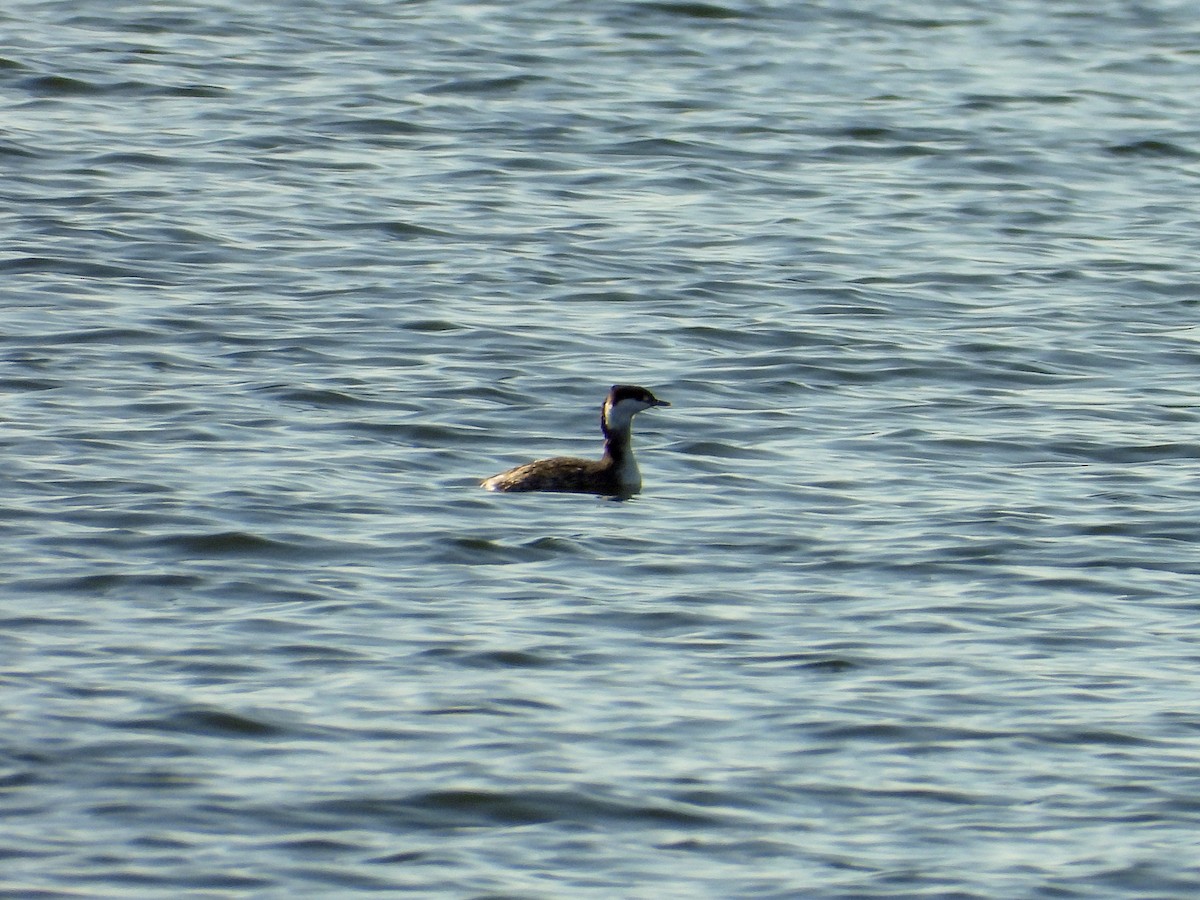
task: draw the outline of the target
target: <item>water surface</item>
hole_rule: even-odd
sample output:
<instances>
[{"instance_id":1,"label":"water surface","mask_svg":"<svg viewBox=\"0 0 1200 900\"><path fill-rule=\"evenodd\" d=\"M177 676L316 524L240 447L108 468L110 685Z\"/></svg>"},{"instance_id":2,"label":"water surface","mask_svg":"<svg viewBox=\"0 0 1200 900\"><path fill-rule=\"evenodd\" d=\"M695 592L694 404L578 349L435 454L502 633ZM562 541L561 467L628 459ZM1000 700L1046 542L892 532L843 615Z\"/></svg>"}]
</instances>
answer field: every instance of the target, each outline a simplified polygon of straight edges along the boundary
<instances>
[{"instance_id":1,"label":"water surface","mask_svg":"<svg viewBox=\"0 0 1200 900\"><path fill-rule=\"evenodd\" d=\"M906 3L385 3L136 4L21 0L1 15L3 283L0 669L6 726L0 736L0 895L58 897L437 895L469 897L1180 897L1197 892L1198 626L1196 332L1197 22L1186 3L969 3L934 11ZM598 453L597 407L612 382L643 383L674 404L636 422L644 494L624 504L584 496L490 496L476 481L535 455Z\"/></svg>"}]
</instances>

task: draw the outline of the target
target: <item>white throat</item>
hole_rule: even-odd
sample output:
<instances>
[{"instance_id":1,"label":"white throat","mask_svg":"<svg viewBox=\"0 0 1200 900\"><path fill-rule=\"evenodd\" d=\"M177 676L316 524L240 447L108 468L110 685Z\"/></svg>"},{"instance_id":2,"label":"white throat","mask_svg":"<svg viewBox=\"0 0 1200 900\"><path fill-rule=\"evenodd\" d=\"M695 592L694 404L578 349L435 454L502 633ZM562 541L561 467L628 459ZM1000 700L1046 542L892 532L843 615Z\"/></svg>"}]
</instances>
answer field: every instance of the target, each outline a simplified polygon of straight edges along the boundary
<instances>
[{"instance_id":1,"label":"white throat","mask_svg":"<svg viewBox=\"0 0 1200 900\"><path fill-rule=\"evenodd\" d=\"M648 408L649 404L633 399L623 399L617 403L607 407L606 419L610 429L620 431L628 431L631 427L632 418L637 413Z\"/></svg>"},{"instance_id":2,"label":"white throat","mask_svg":"<svg viewBox=\"0 0 1200 900\"><path fill-rule=\"evenodd\" d=\"M640 490L642 482L640 472L633 453L629 452L624 457L619 464L615 474L618 482L623 490L634 491Z\"/></svg>"}]
</instances>

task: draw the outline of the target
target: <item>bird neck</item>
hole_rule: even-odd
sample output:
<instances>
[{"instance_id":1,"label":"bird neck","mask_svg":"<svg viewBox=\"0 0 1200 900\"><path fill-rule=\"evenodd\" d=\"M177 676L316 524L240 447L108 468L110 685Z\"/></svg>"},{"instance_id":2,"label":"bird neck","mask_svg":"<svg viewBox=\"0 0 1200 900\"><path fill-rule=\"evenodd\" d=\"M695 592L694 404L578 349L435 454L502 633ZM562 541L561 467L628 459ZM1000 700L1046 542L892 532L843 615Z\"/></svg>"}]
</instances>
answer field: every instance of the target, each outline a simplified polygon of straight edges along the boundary
<instances>
[{"instance_id":1,"label":"bird neck","mask_svg":"<svg viewBox=\"0 0 1200 900\"><path fill-rule=\"evenodd\" d=\"M606 421L601 423L604 436L604 457L612 460L619 466L632 456L631 426L627 426L618 428L611 425Z\"/></svg>"}]
</instances>

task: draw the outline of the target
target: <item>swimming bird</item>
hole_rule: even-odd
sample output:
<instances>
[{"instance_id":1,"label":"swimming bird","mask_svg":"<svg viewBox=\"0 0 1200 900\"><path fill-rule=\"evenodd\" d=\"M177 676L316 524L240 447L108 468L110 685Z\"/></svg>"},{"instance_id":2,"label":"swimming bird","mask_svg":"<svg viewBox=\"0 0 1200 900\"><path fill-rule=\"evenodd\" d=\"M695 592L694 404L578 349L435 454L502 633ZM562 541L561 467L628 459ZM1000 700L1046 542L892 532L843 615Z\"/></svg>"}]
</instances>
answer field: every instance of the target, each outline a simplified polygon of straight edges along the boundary
<instances>
[{"instance_id":1,"label":"swimming bird","mask_svg":"<svg viewBox=\"0 0 1200 900\"><path fill-rule=\"evenodd\" d=\"M598 460L569 457L556 457L530 462L483 480L481 486L491 491L504 492L525 492L532 491L588 493L626 497L640 491L642 482L631 444L631 421L638 412L655 407L670 407L670 403L657 398L646 388L634 385L613 385L601 407L601 429L604 436L603 456Z\"/></svg>"}]
</instances>

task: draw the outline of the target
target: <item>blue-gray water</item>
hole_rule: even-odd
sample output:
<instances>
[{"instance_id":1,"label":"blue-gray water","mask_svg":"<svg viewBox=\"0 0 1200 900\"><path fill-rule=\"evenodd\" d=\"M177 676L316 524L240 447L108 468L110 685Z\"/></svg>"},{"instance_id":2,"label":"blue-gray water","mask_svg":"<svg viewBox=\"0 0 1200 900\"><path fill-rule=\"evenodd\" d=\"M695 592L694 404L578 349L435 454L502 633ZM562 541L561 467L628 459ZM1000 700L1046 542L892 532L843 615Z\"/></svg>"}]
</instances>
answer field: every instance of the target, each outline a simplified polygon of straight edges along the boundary
<instances>
[{"instance_id":1,"label":"blue-gray water","mask_svg":"<svg viewBox=\"0 0 1200 900\"><path fill-rule=\"evenodd\" d=\"M1178 898L1200 894L1200 555L1197 551L1200 246L1200 25L1193 3L1011 0L944 5L894 2L160 2L15 0L1 14L0 443L0 894L6 897L321 897L360 894L532 898ZM645 492L626 504L579 496L487 495L476 480L537 455L597 453L599 401L613 381L641 382L675 405L637 419Z\"/></svg>"}]
</instances>

